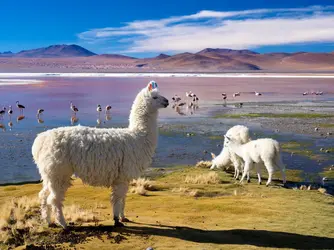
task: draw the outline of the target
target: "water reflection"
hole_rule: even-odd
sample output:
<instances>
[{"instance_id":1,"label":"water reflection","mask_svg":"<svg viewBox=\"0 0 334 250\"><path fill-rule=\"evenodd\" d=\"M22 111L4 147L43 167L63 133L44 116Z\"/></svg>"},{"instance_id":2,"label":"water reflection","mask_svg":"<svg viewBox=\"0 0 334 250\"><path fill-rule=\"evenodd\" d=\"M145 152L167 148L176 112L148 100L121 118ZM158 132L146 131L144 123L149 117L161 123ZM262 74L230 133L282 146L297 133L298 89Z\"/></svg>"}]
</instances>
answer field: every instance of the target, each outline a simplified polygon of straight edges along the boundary
<instances>
[{"instance_id":1,"label":"water reflection","mask_svg":"<svg viewBox=\"0 0 334 250\"><path fill-rule=\"evenodd\" d=\"M25 116L23 115L19 115L16 120L18 124L19 122L20 121L22 120L25 119Z\"/></svg>"},{"instance_id":2,"label":"water reflection","mask_svg":"<svg viewBox=\"0 0 334 250\"><path fill-rule=\"evenodd\" d=\"M43 124L44 122L44 120L38 117L37 116L37 121L39 124Z\"/></svg>"},{"instance_id":3,"label":"water reflection","mask_svg":"<svg viewBox=\"0 0 334 250\"><path fill-rule=\"evenodd\" d=\"M5 132L6 130L6 126L4 124L0 123L0 129Z\"/></svg>"},{"instance_id":4,"label":"water reflection","mask_svg":"<svg viewBox=\"0 0 334 250\"><path fill-rule=\"evenodd\" d=\"M70 122L71 120L71 125L72 125L76 124L79 120L79 118L74 115L72 116L71 117Z\"/></svg>"},{"instance_id":5,"label":"water reflection","mask_svg":"<svg viewBox=\"0 0 334 250\"><path fill-rule=\"evenodd\" d=\"M106 121L110 121L112 118L111 114L106 114L105 119Z\"/></svg>"},{"instance_id":6,"label":"water reflection","mask_svg":"<svg viewBox=\"0 0 334 250\"><path fill-rule=\"evenodd\" d=\"M10 131L12 130L13 125L12 121L9 121L8 124Z\"/></svg>"},{"instance_id":7,"label":"water reflection","mask_svg":"<svg viewBox=\"0 0 334 250\"><path fill-rule=\"evenodd\" d=\"M96 121L98 126L101 125L101 119L99 118L98 117L97 121Z\"/></svg>"}]
</instances>

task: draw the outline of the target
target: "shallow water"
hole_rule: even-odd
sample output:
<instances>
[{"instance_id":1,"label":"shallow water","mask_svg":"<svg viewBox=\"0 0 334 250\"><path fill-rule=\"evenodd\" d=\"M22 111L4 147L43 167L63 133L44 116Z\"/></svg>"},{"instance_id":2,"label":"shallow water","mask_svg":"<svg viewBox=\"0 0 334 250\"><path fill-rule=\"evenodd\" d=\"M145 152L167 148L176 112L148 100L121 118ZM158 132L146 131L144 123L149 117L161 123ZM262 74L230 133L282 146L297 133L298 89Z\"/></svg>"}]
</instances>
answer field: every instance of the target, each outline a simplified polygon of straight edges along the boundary
<instances>
[{"instance_id":1,"label":"shallow water","mask_svg":"<svg viewBox=\"0 0 334 250\"><path fill-rule=\"evenodd\" d=\"M16 182L38 180L39 176L31 156L31 146L37 133L59 126L70 126L79 124L87 126L106 127L122 127L127 126L128 115L133 100L138 91L145 86L150 79L144 78L38 78L40 84L13 86L0 86L0 105L13 106L14 113L10 118L7 114L0 122L0 183ZM197 110L183 108L177 113L171 106L160 112L160 124L190 124L187 130L174 129L169 133L161 133L159 137L159 143L153 163L153 167L164 167L168 166L193 164L202 159L209 159L209 154L203 154L204 150L220 153L221 148L220 141L209 139L208 135L223 134L227 129L236 124L230 123L222 126L211 121L205 124L208 120L207 117L217 104L222 104L221 92L231 93L241 91L241 98L229 98L230 103L242 101L257 101L268 102L276 100L298 100L305 105L309 102L329 100L334 98L332 79L317 79L317 90L326 91L324 96L309 96L303 97L300 93L312 89L314 79L250 79L166 78L157 79L161 93L170 99L176 93L185 100L184 93L191 90L200 97L200 104ZM288 164L288 168L299 169L312 173L322 170L322 165L315 170L318 163L301 156L292 156L284 153L283 158ZM112 105L111 117L106 118L104 114L98 115L96 111L96 104L101 104L103 108L108 104ZM80 109L77 115L77 121L73 123L72 115L70 109L70 100ZM27 107L21 115L15 105L17 100ZM45 109L45 113L37 120L36 111L40 108ZM279 141L286 141L291 140L290 135L280 135ZM259 99L251 92L257 90L264 94ZM316 145L328 144L330 142L317 140ZM187 137L186 132L194 132L195 136ZM295 137L296 140L312 140L309 138ZM262 129L254 127L252 131L259 131ZM266 135L272 136L269 130ZM235 108L229 105L225 108ZM96 124L99 118L101 124ZM320 162L324 165L329 162Z\"/></svg>"}]
</instances>

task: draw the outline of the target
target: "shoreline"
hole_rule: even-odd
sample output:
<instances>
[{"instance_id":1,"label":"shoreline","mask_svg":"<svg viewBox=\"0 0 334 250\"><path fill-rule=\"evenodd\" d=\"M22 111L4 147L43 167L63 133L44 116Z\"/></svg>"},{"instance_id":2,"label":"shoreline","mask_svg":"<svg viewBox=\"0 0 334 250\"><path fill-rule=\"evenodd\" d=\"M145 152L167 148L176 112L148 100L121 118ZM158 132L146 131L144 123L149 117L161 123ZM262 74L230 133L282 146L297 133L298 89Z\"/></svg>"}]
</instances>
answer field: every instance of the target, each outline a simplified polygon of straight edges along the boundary
<instances>
[{"instance_id":1,"label":"shoreline","mask_svg":"<svg viewBox=\"0 0 334 250\"><path fill-rule=\"evenodd\" d=\"M149 72L137 73L139 72L129 73L70 73L53 73L49 72L41 73L23 73L20 72L16 73L0 73L0 77L8 78L19 77L79 77L104 78L102 77L110 78L114 78L147 77L183 77L208 78L301 78L330 79L334 78L334 73L265 73L267 72L259 73L244 73L240 72L226 73L194 73L190 72L180 73L168 73L160 72L162 73Z\"/></svg>"}]
</instances>

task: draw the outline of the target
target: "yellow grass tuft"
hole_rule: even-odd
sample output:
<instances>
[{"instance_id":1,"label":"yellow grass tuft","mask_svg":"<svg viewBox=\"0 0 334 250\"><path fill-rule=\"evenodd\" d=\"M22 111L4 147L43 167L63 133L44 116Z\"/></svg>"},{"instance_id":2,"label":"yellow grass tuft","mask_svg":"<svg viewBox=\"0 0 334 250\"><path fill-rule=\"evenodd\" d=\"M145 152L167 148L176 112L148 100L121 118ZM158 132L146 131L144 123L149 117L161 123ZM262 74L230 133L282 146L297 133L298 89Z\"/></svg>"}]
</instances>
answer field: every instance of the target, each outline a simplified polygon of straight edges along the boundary
<instances>
[{"instance_id":1,"label":"yellow grass tuft","mask_svg":"<svg viewBox=\"0 0 334 250\"><path fill-rule=\"evenodd\" d=\"M210 168L212 165L211 161L200 161L196 163L195 167L206 168Z\"/></svg>"},{"instance_id":2,"label":"yellow grass tuft","mask_svg":"<svg viewBox=\"0 0 334 250\"><path fill-rule=\"evenodd\" d=\"M89 210L81 208L80 206L74 204L70 206L65 206L63 211L64 213L64 215L67 221L72 222L80 223L89 222L97 222L98 220L97 218L100 214L96 212L93 211L93 209L89 209Z\"/></svg>"},{"instance_id":3,"label":"yellow grass tuft","mask_svg":"<svg viewBox=\"0 0 334 250\"><path fill-rule=\"evenodd\" d=\"M200 174L195 176L191 176L191 175L186 176L185 183L190 184L219 184L221 181L219 175L215 172L209 172L211 173Z\"/></svg>"},{"instance_id":4,"label":"yellow grass tuft","mask_svg":"<svg viewBox=\"0 0 334 250\"><path fill-rule=\"evenodd\" d=\"M173 187L172 192L178 193L182 195L193 197L199 197L201 196L199 190L195 189L191 189L186 187L181 187L179 188L174 188Z\"/></svg>"},{"instance_id":5,"label":"yellow grass tuft","mask_svg":"<svg viewBox=\"0 0 334 250\"><path fill-rule=\"evenodd\" d=\"M153 191L157 190L157 189L149 179L143 178L137 178L139 179L135 179L130 183L131 189L130 187L130 192L133 193L141 195L146 195L147 193L147 191Z\"/></svg>"}]
</instances>

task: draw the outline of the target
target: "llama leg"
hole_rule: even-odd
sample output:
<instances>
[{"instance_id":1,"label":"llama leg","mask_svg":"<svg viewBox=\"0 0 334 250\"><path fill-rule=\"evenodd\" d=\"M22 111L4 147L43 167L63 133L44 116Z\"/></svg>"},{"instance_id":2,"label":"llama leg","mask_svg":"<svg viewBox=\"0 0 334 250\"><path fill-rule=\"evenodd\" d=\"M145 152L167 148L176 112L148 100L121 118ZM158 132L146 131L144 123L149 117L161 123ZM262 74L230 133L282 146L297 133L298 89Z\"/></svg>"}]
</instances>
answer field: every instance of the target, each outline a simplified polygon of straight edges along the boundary
<instances>
[{"instance_id":1,"label":"llama leg","mask_svg":"<svg viewBox=\"0 0 334 250\"><path fill-rule=\"evenodd\" d=\"M51 205L52 205L53 211L55 214L56 223L57 223L65 229L66 229L66 222L64 217L62 208L63 206L63 202L65 195L66 190L67 190L70 185L70 184L69 180L55 180L56 186L54 183L50 183L49 187L50 193L49 197L47 199L47 203Z\"/></svg>"},{"instance_id":2,"label":"llama leg","mask_svg":"<svg viewBox=\"0 0 334 250\"><path fill-rule=\"evenodd\" d=\"M41 216L42 220L44 220L48 225L51 223L50 218L50 206L48 206L47 201L47 197L48 199L49 192L48 188L47 183L43 182L43 187L41 191L39 193L39 197L41 205Z\"/></svg>"},{"instance_id":3,"label":"llama leg","mask_svg":"<svg viewBox=\"0 0 334 250\"><path fill-rule=\"evenodd\" d=\"M274 163L273 165L270 161L266 161L268 162L265 162L265 165L267 169L268 173L268 180L266 184L266 186L270 186L268 185L270 184L272 180L272 176L275 168L274 167Z\"/></svg>"},{"instance_id":4,"label":"llama leg","mask_svg":"<svg viewBox=\"0 0 334 250\"><path fill-rule=\"evenodd\" d=\"M260 167L259 163L256 164L256 168L258 179L258 184L261 185L261 178L260 171Z\"/></svg>"},{"instance_id":5,"label":"llama leg","mask_svg":"<svg viewBox=\"0 0 334 250\"><path fill-rule=\"evenodd\" d=\"M240 180L240 182L241 184L249 171L250 167L250 162L245 162L244 168L242 176Z\"/></svg>"},{"instance_id":6,"label":"llama leg","mask_svg":"<svg viewBox=\"0 0 334 250\"><path fill-rule=\"evenodd\" d=\"M126 192L124 189L125 194L121 202L120 218L121 222L130 222L130 220L126 218L124 212L126 200L126 194L128 191L128 185L129 185L127 182L126 187Z\"/></svg>"},{"instance_id":7,"label":"llama leg","mask_svg":"<svg viewBox=\"0 0 334 250\"><path fill-rule=\"evenodd\" d=\"M281 173L283 182L284 187L286 183L286 177L285 172L281 167L280 169Z\"/></svg>"},{"instance_id":8,"label":"llama leg","mask_svg":"<svg viewBox=\"0 0 334 250\"><path fill-rule=\"evenodd\" d=\"M124 216L124 211L125 201L126 194L128 190L128 183L126 182L117 182L113 184L112 189L113 189L112 192L111 202L113 207L113 212L115 224L115 226L125 226L119 221L119 217ZM122 205L123 203L124 205L124 206Z\"/></svg>"},{"instance_id":9,"label":"llama leg","mask_svg":"<svg viewBox=\"0 0 334 250\"><path fill-rule=\"evenodd\" d=\"M250 171L248 171L247 174L247 183L250 183Z\"/></svg>"}]
</instances>

